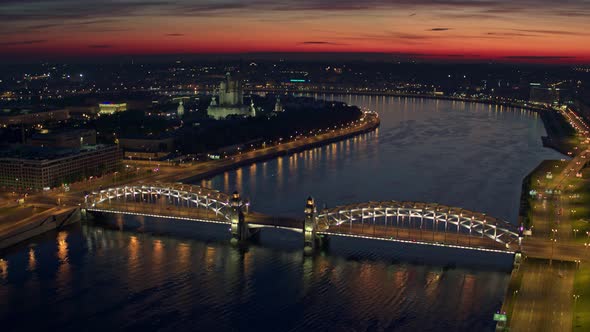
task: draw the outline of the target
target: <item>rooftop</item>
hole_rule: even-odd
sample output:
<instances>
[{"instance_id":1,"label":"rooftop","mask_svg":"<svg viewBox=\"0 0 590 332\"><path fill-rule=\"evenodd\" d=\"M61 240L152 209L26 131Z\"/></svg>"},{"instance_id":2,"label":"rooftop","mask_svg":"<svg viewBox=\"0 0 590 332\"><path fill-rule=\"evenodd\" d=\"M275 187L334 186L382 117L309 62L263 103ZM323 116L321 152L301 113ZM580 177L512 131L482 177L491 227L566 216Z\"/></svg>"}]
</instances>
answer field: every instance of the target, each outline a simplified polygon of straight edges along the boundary
<instances>
[{"instance_id":1,"label":"rooftop","mask_svg":"<svg viewBox=\"0 0 590 332\"><path fill-rule=\"evenodd\" d=\"M67 148L43 147L24 145L17 144L19 145L6 145L0 146L0 159L14 159L37 160L49 160L62 158L77 155L81 153L96 151L113 147L110 145L104 145L100 144L96 145L85 145L79 148Z\"/></svg>"}]
</instances>

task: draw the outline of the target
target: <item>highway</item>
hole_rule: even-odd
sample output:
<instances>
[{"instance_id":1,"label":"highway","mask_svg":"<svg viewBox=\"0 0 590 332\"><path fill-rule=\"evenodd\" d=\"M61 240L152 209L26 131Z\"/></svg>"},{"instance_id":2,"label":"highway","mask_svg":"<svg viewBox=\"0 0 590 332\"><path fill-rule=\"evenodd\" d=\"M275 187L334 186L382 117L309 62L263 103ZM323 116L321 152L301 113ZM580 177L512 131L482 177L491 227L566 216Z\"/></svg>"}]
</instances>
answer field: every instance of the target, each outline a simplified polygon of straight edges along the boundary
<instances>
[{"instance_id":1,"label":"highway","mask_svg":"<svg viewBox=\"0 0 590 332\"><path fill-rule=\"evenodd\" d=\"M514 306L510 327L510 331L528 331L535 332L546 331L551 332L572 330L572 295L575 267L573 263L556 261L549 265L543 260L527 259L525 263L521 265L522 285L518 292L513 294Z\"/></svg>"},{"instance_id":2,"label":"highway","mask_svg":"<svg viewBox=\"0 0 590 332\"><path fill-rule=\"evenodd\" d=\"M579 264L589 264L588 248L574 241L572 237L572 222L574 218L571 212L572 199L571 194L572 190L581 184L576 175L581 172L590 156L590 151L587 145L589 134L588 127L583 120L569 109L565 109L560 112L575 129L581 142L570 154L574 157L560 165L560 171L551 179L536 179L540 187L539 191L544 197L542 201L533 202L533 236L523 241L523 252L527 257L516 274L522 276L521 288L514 294L507 294L507 301L515 301L509 324L511 331L571 331L573 315L573 289L575 272ZM553 191L548 195L547 190Z\"/></svg>"}]
</instances>

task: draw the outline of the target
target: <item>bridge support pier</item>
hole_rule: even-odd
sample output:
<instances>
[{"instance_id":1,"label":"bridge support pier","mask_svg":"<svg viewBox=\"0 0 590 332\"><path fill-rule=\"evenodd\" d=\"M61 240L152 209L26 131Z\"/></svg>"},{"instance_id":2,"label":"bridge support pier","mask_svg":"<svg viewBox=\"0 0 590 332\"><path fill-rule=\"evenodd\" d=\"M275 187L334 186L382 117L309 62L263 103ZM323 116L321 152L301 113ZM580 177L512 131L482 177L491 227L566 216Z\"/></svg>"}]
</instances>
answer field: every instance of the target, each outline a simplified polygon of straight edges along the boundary
<instances>
[{"instance_id":1,"label":"bridge support pier","mask_svg":"<svg viewBox=\"0 0 590 332\"><path fill-rule=\"evenodd\" d=\"M242 201L238 192L236 190L232 195L230 204L231 206L230 215L232 239L232 243L237 243L244 240L248 239L250 236L250 232L242 210Z\"/></svg>"},{"instance_id":2,"label":"bridge support pier","mask_svg":"<svg viewBox=\"0 0 590 332\"><path fill-rule=\"evenodd\" d=\"M316 232L317 228L316 213L316 209L314 200L311 196L307 200L306 206L304 212L305 212L305 216L303 228L304 238L304 252L306 255L310 255L314 253L318 244L318 238Z\"/></svg>"},{"instance_id":3,"label":"bridge support pier","mask_svg":"<svg viewBox=\"0 0 590 332\"><path fill-rule=\"evenodd\" d=\"M81 220L86 221L88 221L88 213L86 209L87 208L83 208L81 209L80 210L81 216Z\"/></svg>"}]
</instances>

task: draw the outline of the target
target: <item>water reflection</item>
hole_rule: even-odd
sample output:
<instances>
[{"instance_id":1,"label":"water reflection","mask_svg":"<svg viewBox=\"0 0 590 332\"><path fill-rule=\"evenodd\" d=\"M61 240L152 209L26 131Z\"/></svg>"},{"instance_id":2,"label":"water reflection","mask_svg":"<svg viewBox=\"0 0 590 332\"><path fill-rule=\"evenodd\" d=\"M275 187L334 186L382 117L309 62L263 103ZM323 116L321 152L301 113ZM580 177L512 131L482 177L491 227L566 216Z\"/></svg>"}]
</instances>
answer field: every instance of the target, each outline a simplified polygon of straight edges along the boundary
<instances>
[{"instance_id":1,"label":"water reflection","mask_svg":"<svg viewBox=\"0 0 590 332\"><path fill-rule=\"evenodd\" d=\"M370 260L347 242L342 243L348 251L340 253L339 244L334 246L335 255L327 254L314 257L304 257L301 251L254 245L240 249L227 244L226 240L200 241L174 235L160 236L117 229L117 219L113 218L112 227L85 225L79 230L56 233L55 238L37 244L49 254L40 260L37 251L29 248L9 254L9 259L29 263L13 266L14 273L23 277L7 282L7 260L0 260L0 275L4 281L0 306L0 324L19 320L21 330L39 329L49 322L52 330L61 329L70 330L87 328L106 329L119 328L136 329L147 324L155 329L190 329L196 326L204 330L231 331L246 325L251 329L272 332L277 325L289 330L313 329L318 330L377 330L382 329L409 330L433 330L440 324L457 331L490 329L493 324L487 316L496 309L503 295L502 290L509 276L505 273L488 271L480 272L456 268L442 270L435 266L403 264L391 264L373 248ZM178 228L179 234L191 223L175 222L161 231L168 232ZM21 284L34 272L40 279L37 283ZM301 242L295 235L280 239L280 243ZM160 223L149 219L144 227L161 229ZM32 298L26 302L19 300L22 287ZM54 269L56 263L59 267L56 276L46 272ZM126 217L124 222L134 224L135 219ZM50 303L52 310L38 310ZM34 313L36 320L23 319ZM281 238L283 233L275 233L272 238ZM54 311L68 313L54 316ZM32 288L46 289L40 293ZM491 284L500 288L489 289ZM34 261L34 271L29 266ZM76 309L84 302L83 309Z\"/></svg>"},{"instance_id":2,"label":"water reflection","mask_svg":"<svg viewBox=\"0 0 590 332\"><path fill-rule=\"evenodd\" d=\"M190 248L190 244L186 243L179 243L177 247L178 268L181 270L186 270L191 266L189 266L191 262Z\"/></svg>"},{"instance_id":3,"label":"water reflection","mask_svg":"<svg viewBox=\"0 0 590 332\"><path fill-rule=\"evenodd\" d=\"M58 296L63 297L67 296L71 290L71 284L70 284L72 276L71 273L71 268L69 260L69 249L67 240L69 232L65 231L60 231L57 235L57 260L59 265L56 274L56 285L58 289Z\"/></svg>"},{"instance_id":4,"label":"water reflection","mask_svg":"<svg viewBox=\"0 0 590 332\"><path fill-rule=\"evenodd\" d=\"M130 277L137 275L139 271L138 270L140 263L141 265L140 253L141 251L140 242L137 237L137 236L133 235L129 236L128 251L128 255L127 272Z\"/></svg>"},{"instance_id":5,"label":"water reflection","mask_svg":"<svg viewBox=\"0 0 590 332\"><path fill-rule=\"evenodd\" d=\"M7 279L8 277L8 262L5 260L0 258L0 277L4 278L2 279Z\"/></svg>"},{"instance_id":6,"label":"water reflection","mask_svg":"<svg viewBox=\"0 0 590 332\"><path fill-rule=\"evenodd\" d=\"M58 234L57 240L58 246L58 250L57 254L60 261L63 264L67 263L68 257L68 244L66 240L67 240L68 232L66 231L60 231Z\"/></svg>"},{"instance_id":7,"label":"water reflection","mask_svg":"<svg viewBox=\"0 0 590 332\"><path fill-rule=\"evenodd\" d=\"M37 261L35 253L34 248L30 248L29 250L28 261L28 271L34 271L36 267ZM0 268L1 270L1 266Z\"/></svg>"}]
</instances>

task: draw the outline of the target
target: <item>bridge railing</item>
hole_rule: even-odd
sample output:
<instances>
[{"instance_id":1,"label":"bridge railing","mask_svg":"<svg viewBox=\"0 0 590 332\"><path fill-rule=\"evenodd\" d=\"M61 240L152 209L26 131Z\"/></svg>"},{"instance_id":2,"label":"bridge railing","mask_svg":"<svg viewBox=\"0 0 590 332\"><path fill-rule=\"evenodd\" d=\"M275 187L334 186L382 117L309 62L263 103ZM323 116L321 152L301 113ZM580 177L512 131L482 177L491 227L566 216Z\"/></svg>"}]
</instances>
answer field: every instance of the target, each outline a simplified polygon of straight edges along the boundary
<instances>
[{"instance_id":1,"label":"bridge railing","mask_svg":"<svg viewBox=\"0 0 590 332\"><path fill-rule=\"evenodd\" d=\"M154 204L163 202L167 205L205 209L214 212L216 216L229 220L231 207L230 204L231 197L227 194L220 192L216 190L197 186L178 184L148 184L144 185L131 185L109 188L90 193L85 198L85 204L88 209L96 208L110 203L123 201L127 203L132 202L135 204ZM249 204L245 202L244 206L246 210Z\"/></svg>"},{"instance_id":2,"label":"bridge railing","mask_svg":"<svg viewBox=\"0 0 590 332\"><path fill-rule=\"evenodd\" d=\"M384 225L388 225L388 218L393 223L395 217L398 227L401 217L402 227L406 221L410 224L414 222L419 223L420 230L425 226L425 222L430 223L430 230L441 232L447 232L451 227L458 233L473 235L478 235L507 246L519 240L519 235L517 227L505 221L479 213L459 208L430 203L414 202L382 201L348 205L323 210L317 215L318 231L327 230L347 223L351 225L358 223L363 223L369 220L373 222L383 219ZM443 230L438 229L444 226Z\"/></svg>"}]
</instances>

